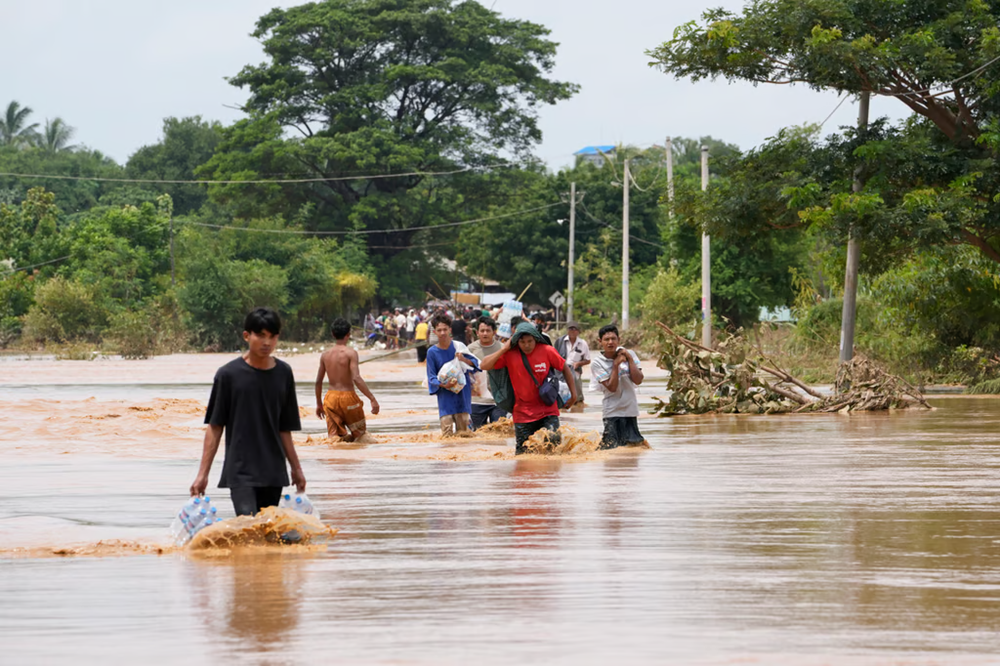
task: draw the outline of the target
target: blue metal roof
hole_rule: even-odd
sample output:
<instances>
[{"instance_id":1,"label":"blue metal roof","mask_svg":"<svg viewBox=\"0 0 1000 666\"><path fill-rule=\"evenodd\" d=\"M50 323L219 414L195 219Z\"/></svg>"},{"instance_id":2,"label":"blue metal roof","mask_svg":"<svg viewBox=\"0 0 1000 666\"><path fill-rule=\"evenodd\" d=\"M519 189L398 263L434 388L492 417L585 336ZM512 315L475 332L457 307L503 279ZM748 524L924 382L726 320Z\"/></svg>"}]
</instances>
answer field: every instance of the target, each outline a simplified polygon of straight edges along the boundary
<instances>
[{"instance_id":1,"label":"blue metal roof","mask_svg":"<svg viewBox=\"0 0 1000 666\"><path fill-rule=\"evenodd\" d=\"M588 146L575 153L575 155L598 155L601 153L610 154L616 151L616 146L612 145L606 145L602 146Z\"/></svg>"}]
</instances>

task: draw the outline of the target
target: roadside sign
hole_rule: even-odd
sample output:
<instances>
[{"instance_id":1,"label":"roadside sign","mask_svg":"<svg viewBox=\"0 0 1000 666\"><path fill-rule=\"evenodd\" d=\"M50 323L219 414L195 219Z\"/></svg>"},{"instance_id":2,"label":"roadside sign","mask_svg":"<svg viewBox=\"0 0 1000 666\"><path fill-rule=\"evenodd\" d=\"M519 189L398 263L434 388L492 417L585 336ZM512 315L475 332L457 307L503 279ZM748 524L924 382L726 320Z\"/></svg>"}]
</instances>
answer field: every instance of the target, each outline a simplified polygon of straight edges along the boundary
<instances>
[{"instance_id":1,"label":"roadside sign","mask_svg":"<svg viewBox=\"0 0 1000 666\"><path fill-rule=\"evenodd\" d=\"M550 303L557 308L560 308L566 301L565 297L559 291L555 291L549 298Z\"/></svg>"}]
</instances>

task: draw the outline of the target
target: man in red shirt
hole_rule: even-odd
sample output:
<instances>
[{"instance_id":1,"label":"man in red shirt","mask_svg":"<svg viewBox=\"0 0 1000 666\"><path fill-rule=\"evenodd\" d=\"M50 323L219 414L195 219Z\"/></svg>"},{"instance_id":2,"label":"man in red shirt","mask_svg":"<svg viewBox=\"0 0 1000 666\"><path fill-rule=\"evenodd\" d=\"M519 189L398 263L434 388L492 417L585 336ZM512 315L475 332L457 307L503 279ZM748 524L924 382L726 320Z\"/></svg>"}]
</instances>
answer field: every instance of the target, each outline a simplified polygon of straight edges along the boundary
<instances>
[{"instance_id":1,"label":"man in red shirt","mask_svg":"<svg viewBox=\"0 0 1000 666\"><path fill-rule=\"evenodd\" d=\"M516 441L516 454L525 453L524 442L536 432L545 429L549 431L548 440L554 444L559 443L559 407L557 403L547 405L540 399L538 386L545 381L551 369L562 371L572 396L563 408L570 408L577 400L576 387L571 368L551 345L545 343L540 332L530 323L521 323L517 327L511 339L505 342L499 351L484 358L480 366L482 370L507 368L515 398L513 413Z\"/></svg>"}]
</instances>

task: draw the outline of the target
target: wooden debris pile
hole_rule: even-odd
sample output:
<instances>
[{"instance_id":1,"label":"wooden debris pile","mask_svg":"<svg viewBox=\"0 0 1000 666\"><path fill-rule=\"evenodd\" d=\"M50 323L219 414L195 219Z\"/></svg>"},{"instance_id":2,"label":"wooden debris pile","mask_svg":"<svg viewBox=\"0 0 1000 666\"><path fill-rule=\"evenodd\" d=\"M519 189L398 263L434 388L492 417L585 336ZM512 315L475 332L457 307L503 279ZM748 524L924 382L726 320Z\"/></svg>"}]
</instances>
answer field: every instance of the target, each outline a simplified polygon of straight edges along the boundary
<instances>
[{"instance_id":1,"label":"wooden debris pile","mask_svg":"<svg viewBox=\"0 0 1000 666\"><path fill-rule=\"evenodd\" d=\"M773 414L793 412L867 411L903 408L918 405L929 408L920 392L904 380L888 373L872 361L860 357L842 365L838 373L836 394L825 396L778 367L750 342L741 329L729 334L712 350L678 335L658 321L657 326L669 334L658 366L671 372L667 387L671 394L668 399L653 398L657 404L650 412L662 416L712 413L735 414Z\"/></svg>"}]
</instances>

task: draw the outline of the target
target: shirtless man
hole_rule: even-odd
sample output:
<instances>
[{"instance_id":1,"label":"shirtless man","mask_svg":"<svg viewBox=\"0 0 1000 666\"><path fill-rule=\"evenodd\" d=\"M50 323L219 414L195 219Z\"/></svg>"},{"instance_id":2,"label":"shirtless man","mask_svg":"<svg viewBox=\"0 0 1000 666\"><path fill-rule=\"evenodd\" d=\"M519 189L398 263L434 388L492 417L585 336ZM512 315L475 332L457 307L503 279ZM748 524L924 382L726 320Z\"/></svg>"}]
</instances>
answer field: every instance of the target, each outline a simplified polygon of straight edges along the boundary
<instances>
[{"instance_id":1,"label":"shirtless man","mask_svg":"<svg viewBox=\"0 0 1000 666\"><path fill-rule=\"evenodd\" d=\"M372 415L379 414L379 404L360 375L357 351L347 346L351 327L349 322L341 317L332 322L331 329L335 342L335 346L321 355L315 387L317 405L316 413L319 418L326 420L329 438L339 437L348 442L355 441L366 433L366 424L362 402L355 391L355 386L370 400ZM322 392L324 376L329 380L329 390L324 399Z\"/></svg>"}]
</instances>

